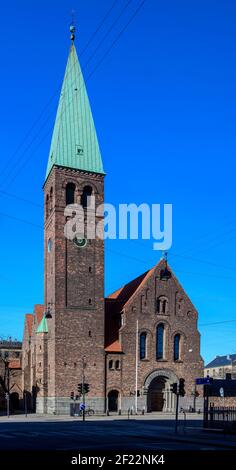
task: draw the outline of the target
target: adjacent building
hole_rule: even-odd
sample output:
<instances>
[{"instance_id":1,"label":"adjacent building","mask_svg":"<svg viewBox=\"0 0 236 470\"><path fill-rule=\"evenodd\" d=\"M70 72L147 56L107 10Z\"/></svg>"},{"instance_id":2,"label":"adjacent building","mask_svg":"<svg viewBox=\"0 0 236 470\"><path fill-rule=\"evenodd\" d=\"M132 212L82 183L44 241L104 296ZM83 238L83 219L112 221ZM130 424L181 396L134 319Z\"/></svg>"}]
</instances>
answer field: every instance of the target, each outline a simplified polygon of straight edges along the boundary
<instances>
[{"instance_id":1,"label":"adjacent building","mask_svg":"<svg viewBox=\"0 0 236 470\"><path fill-rule=\"evenodd\" d=\"M11 400L11 409L16 412L20 407L23 396L22 383L21 356L22 347L22 343L16 340L10 338L6 340L0 340L0 411L6 408L6 393L9 393Z\"/></svg>"},{"instance_id":2,"label":"adjacent building","mask_svg":"<svg viewBox=\"0 0 236 470\"><path fill-rule=\"evenodd\" d=\"M215 379L224 379L228 376L226 375L230 373L232 378L236 378L236 354L230 354L232 355L217 356L205 366L204 371L204 375L207 376L211 377Z\"/></svg>"}]
</instances>

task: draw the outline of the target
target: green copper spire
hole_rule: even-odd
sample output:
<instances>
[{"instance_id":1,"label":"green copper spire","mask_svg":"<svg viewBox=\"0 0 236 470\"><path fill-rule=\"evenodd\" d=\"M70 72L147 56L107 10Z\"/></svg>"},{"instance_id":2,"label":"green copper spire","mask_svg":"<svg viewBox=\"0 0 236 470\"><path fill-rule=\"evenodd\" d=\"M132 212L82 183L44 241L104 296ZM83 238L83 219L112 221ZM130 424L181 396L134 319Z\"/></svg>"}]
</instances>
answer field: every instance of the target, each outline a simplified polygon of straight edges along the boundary
<instances>
[{"instance_id":1,"label":"green copper spire","mask_svg":"<svg viewBox=\"0 0 236 470\"><path fill-rule=\"evenodd\" d=\"M58 107L54 129L51 144L46 175L46 180L54 164L55 165L96 173L104 174L103 166L93 119L84 81L73 40L72 37L72 43L67 64Z\"/></svg>"},{"instance_id":2,"label":"green copper spire","mask_svg":"<svg viewBox=\"0 0 236 470\"><path fill-rule=\"evenodd\" d=\"M47 320L45 316L46 315L44 315L41 321L38 326L37 331L37 333L48 333L48 329Z\"/></svg>"}]
</instances>

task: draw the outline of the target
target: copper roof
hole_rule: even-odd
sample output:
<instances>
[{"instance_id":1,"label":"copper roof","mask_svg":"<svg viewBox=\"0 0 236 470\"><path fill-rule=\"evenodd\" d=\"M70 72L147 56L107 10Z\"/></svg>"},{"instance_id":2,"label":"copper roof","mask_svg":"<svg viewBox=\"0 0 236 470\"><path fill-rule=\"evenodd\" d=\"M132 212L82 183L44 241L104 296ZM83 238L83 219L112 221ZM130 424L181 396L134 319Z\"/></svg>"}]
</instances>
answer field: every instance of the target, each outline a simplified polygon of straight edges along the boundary
<instances>
[{"instance_id":1,"label":"copper roof","mask_svg":"<svg viewBox=\"0 0 236 470\"><path fill-rule=\"evenodd\" d=\"M11 369L21 369L21 366L20 359L10 359L8 365L9 363L8 367Z\"/></svg>"},{"instance_id":2,"label":"copper roof","mask_svg":"<svg viewBox=\"0 0 236 470\"><path fill-rule=\"evenodd\" d=\"M122 352L121 346L118 340L114 342L105 348L105 351L108 352L114 353L118 353Z\"/></svg>"}]
</instances>

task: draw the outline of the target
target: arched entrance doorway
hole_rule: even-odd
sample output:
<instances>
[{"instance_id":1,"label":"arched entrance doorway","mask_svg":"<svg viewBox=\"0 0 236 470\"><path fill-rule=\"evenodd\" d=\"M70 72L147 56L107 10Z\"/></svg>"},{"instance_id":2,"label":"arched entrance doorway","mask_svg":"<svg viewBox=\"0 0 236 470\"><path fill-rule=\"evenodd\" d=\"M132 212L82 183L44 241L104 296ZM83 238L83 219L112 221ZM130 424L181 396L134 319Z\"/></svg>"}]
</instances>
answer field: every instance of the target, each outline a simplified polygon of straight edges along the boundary
<instances>
[{"instance_id":1,"label":"arched entrance doorway","mask_svg":"<svg viewBox=\"0 0 236 470\"><path fill-rule=\"evenodd\" d=\"M150 411L163 411L164 406L165 402L164 392L165 392L166 379L163 377L155 377L152 381L149 387L148 392L148 397L147 410Z\"/></svg>"},{"instance_id":2,"label":"arched entrance doorway","mask_svg":"<svg viewBox=\"0 0 236 470\"><path fill-rule=\"evenodd\" d=\"M116 390L111 390L108 394L108 410L111 412L117 412L118 410L118 402L119 392Z\"/></svg>"},{"instance_id":3,"label":"arched entrance doorway","mask_svg":"<svg viewBox=\"0 0 236 470\"><path fill-rule=\"evenodd\" d=\"M14 392L10 394L10 401L11 407L13 412L19 410L19 394L16 392Z\"/></svg>"},{"instance_id":4,"label":"arched entrance doorway","mask_svg":"<svg viewBox=\"0 0 236 470\"><path fill-rule=\"evenodd\" d=\"M173 412L175 409L175 402L176 398L174 394L171 392L170 387L173 382L178 382L178 378L175 373L170 370L166 369L158 369L160 370L155 370L147 377L145 381L144 386L147 391L147 411L150 412L162 412L160 411Z\"/></svg>"}]
</instances>

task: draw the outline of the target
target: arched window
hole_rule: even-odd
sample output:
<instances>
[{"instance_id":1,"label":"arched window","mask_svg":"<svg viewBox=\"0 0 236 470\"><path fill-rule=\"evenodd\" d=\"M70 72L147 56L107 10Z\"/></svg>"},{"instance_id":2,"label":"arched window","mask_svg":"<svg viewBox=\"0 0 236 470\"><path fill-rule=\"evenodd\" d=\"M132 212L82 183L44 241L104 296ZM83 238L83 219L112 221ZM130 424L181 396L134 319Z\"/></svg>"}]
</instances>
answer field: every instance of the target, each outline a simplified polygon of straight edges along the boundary
<instances>
[{"instance_id":1,"label":"arched window","mask_svg":"<svg viewBox=\"0 0 236 470\"><path fill-rule=\"evenodd\" d=\"M164 356L164 326L163 324L159 324L157 327L156 338L156 359L162 359Z\"/></svg>"},{"instance_id":2,"label":"arched window","mask_svg":"<svg viewBox=\"0 0 236 470\"><path fill-rule=\"evenodd\" d=\"M146 358L146 338L147 336L145 332L143 332L142 334L141 332L140 339L140 360L142 360Z\"/></svg>"},{"instance_id":3,"label":"arched window","mask_svg":"<svg viewBox=\"0 0 236 470\"><path fill-rule=\"evenodd\" d=\"M120 361L118 360L116 360L115 365L115 369L118 370L120 369Z\"/></svg>"},{"instance_id":4,"label":"arched window","mask_svg":"<svg viewBox=\"0 0 236 470\"><path fill-rule=\"evenodd\" d=\"M92 187L90 186L85 186L83 190L83 192L81 198L81 206L82 204L83 208L85 208L89 207L89 202L88 198L92 195Z\"/></svg>"},{"instance_id":5,"label":"arched window","mask_svg":"<svg viewBox=\"0 0 236 470\"><path fill-rule=\"evenodd\" d=\"M174 361L175 361L179 360L180 356L180 334L176 334L174 337Z\"/></svg>"},{"instance_id":6,"label":"arched window","mask_svg":"<svg viewBox=\"0 0 236 470\"><path fill-rule=\"evenodd\" d=\"M68 183L66 187L66 205L73 204L74 204L75 200L75 184L73 183Z\"/></svg>"},{"instance_id":7,"label":"arched window","mask_svg":"<svg viewBox=\"0 0 236 470\"><path fill-rule=\"evenodd\" d=\"M50 238L49 237L47 246L48 250L48 252L49 254L52 250L52 244L53 246L52 241L52 239Z\"/></svg>"},{"instance_id":8,"label":"arched window","mask_svg":"<svg viewBox=\"0 0 236 470\"><path fill-rule=\"evenodd\" d=\"M46 217L48 217L49 213L49 196L47 193L46 200Z\"/></svg>"},{"instance_id":9,"label":"arched window","mask_svg":"<svg viewBox=\"0 0 236 470\"><path fill-rule=\"evenodd\" d=\"M167 302L164 298L162 305L162 313L166 313L166 310Z\"/></svg>"},{"instance_id":10,"label":"arched window","mask_svg":"<svg viewBox=\"0 0 236 470\"><path fill-rule=\"evenodd\" d=\"M163 314L167 314L168 312L168 299L165 297L164 296L160 296L157 300L156 306L157 310L158 313Z\"/></svg>"},{"instance_id":11,"label":"arched window","mask_svg":"<svg viewBox=\"0 0 236 470\"><path fill-rule=\"evenodd\" d=\"M49 212L51 212L53 207L53 187L51 187L50 192L50 197L49 208Z\"/></svg>"},{"instance_id":12,"label":"arched window","mask_svg":"<svg viewBox=\"0 0 236 470\"><path fill-rule=\"evenodd\" d=\"M109 368L110 370L113 369L113 360L110 360L109 363Z\"/></svg>"}]
</instances>

